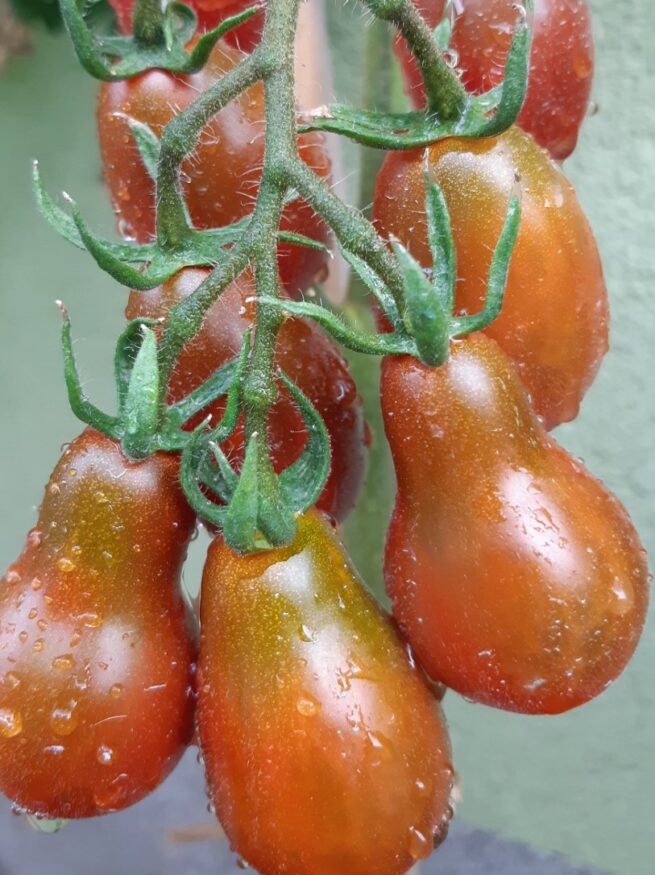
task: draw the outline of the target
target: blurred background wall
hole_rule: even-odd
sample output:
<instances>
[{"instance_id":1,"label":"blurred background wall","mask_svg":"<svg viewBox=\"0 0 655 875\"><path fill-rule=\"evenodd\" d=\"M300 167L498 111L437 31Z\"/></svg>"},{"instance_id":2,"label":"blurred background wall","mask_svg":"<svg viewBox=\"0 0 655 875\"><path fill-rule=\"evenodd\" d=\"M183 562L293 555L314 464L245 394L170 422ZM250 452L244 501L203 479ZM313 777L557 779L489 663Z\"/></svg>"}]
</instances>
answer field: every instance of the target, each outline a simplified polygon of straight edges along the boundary
<instances>
[{"instance_id":1,"label":"blurred background wall","mask_svg":"<svg viewBox=\"0 0 655 875\"><path fill-rule=\"evenodd\" d=\"M67 407L58 345L60 323L54 300L62 297L70 310L86 388L99 404L113 404L110 376L114 340L121 327L125 292L94 268L89 258L56 238L36 214L30 189L30 160L38 156L49 191L66 190L75 196L92 226L110 236L113 223L102 184L94 130L94 97L97 85L79 70L66 37L39 35L32 56L11 60L0 79L0 482L0 563L3 567L17 555L61 446L80 429ZM655 557L655 455L652 448L655 431L655 246L655 116L651 89L655 65L652 0L591 0L597 42L596 114L587 121L576 153L566 166L597 235L606 270L612 306L612 349L576 423L560 428L557 438L613 489L629 509L649 550ZM587 707L558 718L526 718L483 709L448 695L446 703L463 790L461 820L540 850L561 852L574 864L617 875L652 875L655 870L655 625L651 622L635 660L619 683ZM392 480L381 435L376 427L375 473L361 507L347 528L356 560L369 583L379 588L379 550L392 499ZM355 5L329 0L327 10L336 63L336 92L351 95L357 75L350 72L361 56L364 17ZM197 541L186 575L189 586L197 585L205 540ZM369 393L374 390L377 369L368 362L355 361L356 374ZM352 191L356 181L356 155L348 148L344 157ZM8 807L0 803L0 826L7 827ZM535 871L527 864L516 873Z\"/></svg>"}]
</instances>

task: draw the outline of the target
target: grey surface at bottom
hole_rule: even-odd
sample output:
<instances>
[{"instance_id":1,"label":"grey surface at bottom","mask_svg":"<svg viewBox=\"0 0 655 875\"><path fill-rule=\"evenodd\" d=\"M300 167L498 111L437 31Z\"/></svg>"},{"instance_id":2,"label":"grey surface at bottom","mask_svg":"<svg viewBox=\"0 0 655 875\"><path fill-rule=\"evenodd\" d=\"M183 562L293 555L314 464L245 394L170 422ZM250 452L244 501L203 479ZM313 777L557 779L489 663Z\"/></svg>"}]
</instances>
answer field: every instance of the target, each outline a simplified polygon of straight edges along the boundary
<instances>
[{"instance_id":1,"label":"grey surface at bottom","mask_svg":"<svg viewBox=\"0 0 655 875\"><path fill-rule=\"evenodd\" d=\"M0 816L0 875L121 875L235 875L240 871L225 839L191 840L198 829L210 828L214 821L207 812L201 770L196 761L194 751L190 750L170 778L150 798L122 813L73 824L55 836L40 835L32 830L24 820L11 814L8 803ZM602 875L597 871L575 868L559 857L540 855L526 847L501 840L494 835L456 821L446 844L429 860L421 865L421 875Z\"/></svg>"}]
</instances>

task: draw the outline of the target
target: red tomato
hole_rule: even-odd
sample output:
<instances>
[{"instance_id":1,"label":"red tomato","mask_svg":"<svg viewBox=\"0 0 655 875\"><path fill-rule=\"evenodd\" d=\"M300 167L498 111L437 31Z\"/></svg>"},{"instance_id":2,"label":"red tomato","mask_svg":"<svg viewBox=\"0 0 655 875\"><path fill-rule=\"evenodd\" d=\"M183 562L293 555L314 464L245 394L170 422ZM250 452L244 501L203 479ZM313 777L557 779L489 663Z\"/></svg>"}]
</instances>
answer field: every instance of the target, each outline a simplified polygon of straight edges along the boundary
<instances>
[{"instance_id":1,"label":"red tomato","mask_svg":"<svg viewBox=\"0 0 655 875\"><path fill-rule=\"evenodd\" d=\"M337 520L343 520L353 508L365 476L370 438L361 398L339 348L314 322L289 317L281 328L278 342L277 363L310 399L325 421L331 440L332 463L330 476L317 506ZM178 401L207 379L215 370L239 353L244 331L253 325L255 313L255 290L252 275L248 272L225 291L211 309L200 332L182 353L170 382L169 401ZM286 390L282 390L270 420L269 434L274 464L278 471L283 470L299 457L306 443L307 433L298 409ZM188 296L207 275L207 271L187 269L159 288L146 293L132 292L125 315L130 319L140 316L164 318L173 306ZM240 426L223 447L230 459L240 461L243 456L243 430ZM217 423L225 407L222 398L208 410Z\"/></svg>"},{"instance_id":2,"label":"red tomato","mask_svg":"<svg viewBox=\"0 0 655 875\"><path fill-rule=\"evenodd\" d=\"M389 358L383 364L382 403L386 431L396 467L398 494L386 545L385 580L396 617L429 675L474 701L523 713L556 714L592 700L617 678L635 650L646 615L649 584L645 553L625 509L603 486L549 437L536 417L513 367L495 342L480 334L452 344L450 361L436 370L409 358Z\"/></svg>"},{"instance_id":3,"label":"red tomato","mask_svg":"<svg viewBox=\"0 0 655 875\"><path fill-rule=\"evenodd\" d=\"M210 547L202 580L198 723L210 797L233 848L263 875L334 875L397 875L428 854L445 835L452 812L449 803L453 775L449 741L441 709L397 632L359 580L331 527L316 514L300 518L297 540L289 547L243 556L233 553L219 538Z\"/></svg>"},{"instance_id":4,"label":"red tomato","mask_svg":"<svg viewBox=\"0 0 655 875\"><path fill-rule=\"evenodd\" d=\"M423 151L390 153L384 162L376 186L374 212L379 229L386 236L396 235L426 268L432 264L427 240L424 173L426 168L443 189L451 216L458 263L455 307L462 312L475 313L483 306L491 257L501 232L508 202L518 184L522 194L522 221L510 269L502 315L485 330L515 362L538 412L549 429L576 417L582 398L593 381L608 346L608 305L602 267L593 234L570 183L527 134L514 127L500 137L480 140L447 139Z\"/></svg>"},{"instance_id":5,"label":"red tomato","mask_svg":"<svg viewBox=\"0 0 655 875\"><path fill-rule=\"evenodd\" d=\"M593 75L594 53L591 14L586 0L534 0L533 39L528 93L518 123L558 160L563 160L572 153L576 145L580 127L588 111ZM464 84L473 93L484 93L502 82L507 54L520 12L520 6L513 0L454 0L455 17L451 43ZM420 73L404 42L399 42L396 50L405 74L408 93L416 106L423 106L425 96ZM444 0L421 0L416 4L429 24L434 27L443 17Z\"/></svg>"},{"instance_id":6,"label":"red tomato","mask_svg":"<svg viewBox=\"0 0 655 875\"><path fill-rule=\"evenodd\" d=\"M190 0L187 4L193 8L198 17L198 29L204 31L212 29L218 25L225 19L257 4L251 0ZM263 11L256 14L237 29L227 34L226 38L231 44L245 52L250 52L260 40L265 15ZM134 5L134 0L109 0L110 4L116 13L120 30L127 35L132 32L132 17Z\"/></svg>"},{"instance_id":7,"label":"red tomato","mask_svg":"<svg viewBox=\"0 0 655 875\"><path fill-rule=\"evenodd\" d=\"M169 774L191 739L193 724L193 680L195 648L179 590L181 568L195 521L177 483L177 462L172 456L159 454L137 464L126 460L115 441L88 429L65 450L47 485L36 528L29 533L24 551L3 577L0 592L0 789L22 809L51 818L82 818L123 809L147 795Z\"/></svg>"},{"instance_id":8,"label":"red tomato","mask_svg":"<svg viewBox=\"0 0 655 875\"><path fill-rule=\"evenodd\" d=\"M160 70L153 70L129 80L102 84L98 104L98 129L105 174L122 235L147 243L155 233L155 190L136 149L125 115L148 124L159 137L167 123L238 62L240 53L219 43L203 71L192 76L175 76ZM264 121L263 88L259 83L230 104L207 125L193 154L182 165L186 180L185 195L193 223L199 228L220 227L238 220L252 210L259 184L264 153ZM282 244L279 249L281 278L286 289L293 295L308 287L327 267L328 253L297 245ZM285 209L282 228L327 243L330 237L327 227L304 202L296 201ZM322 135L310 132L298 138L302 158L323 178L329 178L330 162Z\"/></svg>"}]
</instances>

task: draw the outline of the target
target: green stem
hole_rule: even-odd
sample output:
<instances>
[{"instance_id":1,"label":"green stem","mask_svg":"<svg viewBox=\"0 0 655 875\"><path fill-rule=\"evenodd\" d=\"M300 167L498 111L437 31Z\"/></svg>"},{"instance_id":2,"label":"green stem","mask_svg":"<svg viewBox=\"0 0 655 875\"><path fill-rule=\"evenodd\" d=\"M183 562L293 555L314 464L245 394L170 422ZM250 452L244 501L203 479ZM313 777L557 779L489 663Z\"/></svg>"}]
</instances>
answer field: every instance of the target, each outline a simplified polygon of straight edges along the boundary
<instances>
[{"instance_id":1,"label":"green stem","mask_svg":"<svg viewBox=\"0 0 655 875\"><path fill-rule=\"evenodd\" d=\"M157 46L164 44L164 16L160 0L136 0L132 20L133 34L138 44L144 47Z\"/></svg>"},{"instance_id":2,"label":"green stem","mask_svg":"<svg viewBox=\"0 0 655 875\"><path fill-rule=\"evenodd\" d=\"M180 248L188 235L189 225L181 188L180 166L185 157L195 148L203 128L209 120L229 103L261 78L261 71L258 54L254 53L223 76L197 99L186 111L174 117L164 130L161 140L157 182L157 236L161 245L174 251Z\"/></svg>"},{"instance_id":3,"label":"green stem","mask_svg":"<svg viewBox=\"0 0 655 875\"><path fill-rule=\"evenodd\" d=\"M342 202L314 172L300 160L295 160L290 167L291 183L301 196L332 228L339 242L343 247L363 260L384 282L402 313L404 291L403 278L396 260L390 251L386 243L379 235L370 221L357 209Z\"/></svg>"},{"instance_id":4,"label":"green stem","mask_svg":"<svg viewBox=\"0 0 655 875\"><path fill-rule=\"evenodd\" d=\"M428 111L443 120L459 118L465 105L467 96L464 87L445 60L435 40L430 28L414 6L412 0L362 0L376 17L394 24L407 43L416 59L425 83Z\"/></svg>"}]
</instances>

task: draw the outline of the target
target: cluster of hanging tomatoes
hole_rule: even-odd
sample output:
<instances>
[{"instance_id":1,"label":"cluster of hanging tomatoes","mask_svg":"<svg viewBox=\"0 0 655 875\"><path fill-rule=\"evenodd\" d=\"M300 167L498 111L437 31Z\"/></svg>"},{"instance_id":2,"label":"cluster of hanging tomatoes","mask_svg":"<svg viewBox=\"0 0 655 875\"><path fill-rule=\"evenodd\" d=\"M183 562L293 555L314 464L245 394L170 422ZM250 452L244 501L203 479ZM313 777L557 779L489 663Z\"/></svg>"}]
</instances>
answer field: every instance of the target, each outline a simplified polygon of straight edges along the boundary
<instances>
[{"instance_id":1,"label":"cluster of hanging tomatoes","mask_svg":"<svg viewBox=\"0 0 655 875\"><path fill-rule=\"evenodd\" d=\"M123 809L147 795L169 774L197 731L211 801L236 852L265 874L404 873L445 837L452 812L453 771L448 735L438 698L439 684L489 706L527 713L556 714L597 696L618 676L635 649L649 600L646 558L630 520L619 502L550 437L547 430L574 418L607 348L607 300L598 251L574 191L554 161L570 154L588 105L592 66L589 12L583 0L536 0L529 95L518 126L491 140L446 139L422 151L389 153L377 179L373 217L383 236L400 240L427 270L431 267L424 193L425 172L440 185L449 207L458 257L456 308L475 312L484 299L489 262L513 190L522 190L523 216L501 316L485 331L451 343L448 361L436 369L404 355L382 362L381 404L399 485L385 556L385 579L397 627L364 589L333 528L353 508L364 476L369 439L360 397L339 348L316 324L294 316L284 321L277 349L278 361L321 413L331 438L331 474L316 509L302 517L292 545L240 556L218 534L210 547L203 573L199 631L180 593L181 570L196 521L178 483L179 459L170 452L131 462L114 439L88 428L66 448L48 483L37 522L19 559L6 571L0 592L0 788L20 809L45 818L83 818ZM101 86L97 121L105 173L122 234L146 242L154 232L154 186L134 145L125 116L147 123L156 134L258 41L263 13L258 13L215 49L203 72L183 77L158 70ZM185 199L196 228L224 226L246 215L257 192L263 157L263 89L257 84L211 120L185 170ZM171 403L182 398L238 353L254 318L255 282L247 272L225 291L178 362L168 388ZM480 92L497 83L517 11L511 0L459 0L451 42L467 87ZM307 426L283 388L269 423L274 465L281 471L301 455ZM204 279L206 270L186 269L154 291L131 294L126 315L162 319ZM282 243L279 252L280 275L287 294L301 294L326 268L326 252ZM294 200L285 211L283 227L328 243L329 231L306 205ZM304 161L327 180L331 166L321 134L307 133L298 141ZM248 3L194 0L204 27ZM398 42L411 99L423 99L413 60ZM443 0L416 3L432 26L444 15ZM243 457L243 431L237 430L224 449L233 458ZM129 30L131 2L115 1L121 26ZM224 401L209 411L220 418Z\"/></svg>"}]
</instances>

